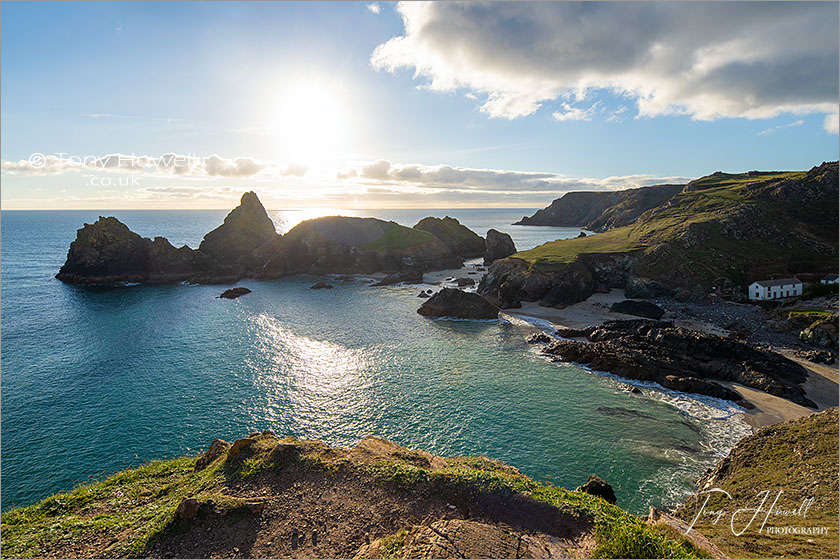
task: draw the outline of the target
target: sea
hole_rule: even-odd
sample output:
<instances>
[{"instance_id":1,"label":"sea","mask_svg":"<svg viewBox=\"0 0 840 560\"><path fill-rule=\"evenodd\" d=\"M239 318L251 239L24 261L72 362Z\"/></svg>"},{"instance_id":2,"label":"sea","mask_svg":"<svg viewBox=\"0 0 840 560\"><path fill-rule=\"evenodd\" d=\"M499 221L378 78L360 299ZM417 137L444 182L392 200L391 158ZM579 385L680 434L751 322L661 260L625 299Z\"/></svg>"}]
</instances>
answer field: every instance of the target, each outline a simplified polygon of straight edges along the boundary
<instances>
[{"instance_id":1,"label":"sea","mask_svg":"<svg viewBox=\"0 0 840 560\"><path fill-rule=\"evenodd\" d=\"M349 447L369 433L440 455L484 455L509 463L536 480L575 489L595 473L613 485L620 506L641 515L652 505L668 509L693 491L695 481L750 431L738 406L711 398L696 398L637 381L643 396L626 393L624 380L572 364L550 362L524 339L548 324L507 314L497 321L430 320L415 313L421 302L418 286L371 287L367 281L335 282L333 290L309 290L322 277L296 276L269 281L245 279L238 283L254 291L234 301L216 298L227 286L178 285L71 286L54 279L80 226L111 214L143 236L165 236L175 245L198 246L204 234L221 224L225 211L3 211L0 217L0 358L2 429L0 464L0 497L3 509L35 503L44 497L151 460L203 452L216 437L231 441L259 429ZM425 216L452 216L483 236L490 227L510 234L519 250L581 233L579 229L510 225L535 209L384 210L350 211L296 210L268 212L282 234L304 219L335 214L378 217L411 226Z\"/></svg>"}]
</instances>

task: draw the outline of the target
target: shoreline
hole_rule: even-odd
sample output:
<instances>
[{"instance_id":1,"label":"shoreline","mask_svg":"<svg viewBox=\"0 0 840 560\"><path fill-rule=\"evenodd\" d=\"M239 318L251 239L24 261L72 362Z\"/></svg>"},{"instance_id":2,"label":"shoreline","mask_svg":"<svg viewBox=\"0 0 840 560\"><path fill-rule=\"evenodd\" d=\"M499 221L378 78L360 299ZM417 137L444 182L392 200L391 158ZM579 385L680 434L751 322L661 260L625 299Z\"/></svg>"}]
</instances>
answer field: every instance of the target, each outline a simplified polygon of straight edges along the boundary
<instances>
[{"instance_id":1,"label":"shoreline","mask_svg":"<svg viewBox=\"0 0 840 560\"><path fill-rule=\"evenodd\" d=\"M830 366L812 363L795 356L792 349L782 349L778 352L808 370L808 379L803 385L807 396L818 405L817 409L808 408L776 396L732 382L717 381L722 385L737 391L755 408L743 411L743 419L753 430L816 413L838 405L838 369L836 365ZM506 314L518 318L528 317L547 321L553 328L583 328L600 324L609 320L639 319L634 316L609 311L610 305L625 299L623 290L614 289L607 293L596 293L584 301L562 308L541 307L535 302L522 302L522 308L502 311ZM666 314L663 319L672 321L678 326L724 336L728 334L725 330L705 322L675 319L671 314Z\"/></svg>"}]
</instances>

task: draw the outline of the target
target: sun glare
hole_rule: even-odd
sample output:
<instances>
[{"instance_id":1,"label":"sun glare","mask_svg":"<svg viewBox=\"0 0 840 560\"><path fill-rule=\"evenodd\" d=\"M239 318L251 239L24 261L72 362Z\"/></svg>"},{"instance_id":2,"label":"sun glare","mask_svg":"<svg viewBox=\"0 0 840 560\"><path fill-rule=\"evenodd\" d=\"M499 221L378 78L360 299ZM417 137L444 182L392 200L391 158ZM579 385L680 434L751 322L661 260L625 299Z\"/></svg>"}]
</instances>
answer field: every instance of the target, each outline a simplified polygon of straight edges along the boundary
<instances>
[{"instance_id":1,"label":"sun glare","mask_svg":"<svg viewBox=\"0 0 840 560\"><path fill-rule=\"evenodd\" d=\"M296 84L276 92L275 103L276 108L272 126L277 139L278 147L289 158L302 163L309 163L332 156L347 139L349 128L349 119L347 109L339 91L329 87L327 83L308 82Z\"/></svg>"}]
</instances>

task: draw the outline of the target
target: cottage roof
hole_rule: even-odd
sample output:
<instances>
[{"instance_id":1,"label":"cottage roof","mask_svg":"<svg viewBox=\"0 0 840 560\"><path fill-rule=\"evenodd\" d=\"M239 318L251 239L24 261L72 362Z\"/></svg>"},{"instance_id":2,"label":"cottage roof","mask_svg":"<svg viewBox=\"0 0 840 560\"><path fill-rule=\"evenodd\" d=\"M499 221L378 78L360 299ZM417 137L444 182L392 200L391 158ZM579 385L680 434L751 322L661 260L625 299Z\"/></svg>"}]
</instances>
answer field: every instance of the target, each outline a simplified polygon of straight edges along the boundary
<instances>
[{"instance_id":1,"label":"cottage roof","mask_svg":"<svg viewBox=\"0 0 840 560\"><path fill-rule=\"evenodd\" d=\"M838 274L832 274L834 273L830 274L829 274L822 278L822 280L829 281L839 280L838 279Z\"/></svg>"},{"instance_id":2,"label":"cottage roof","mask_svg":"<svg viewBox=\"0 0 840 560\"><path fill-rule=\"evenodd\" d=\"M753 282L763 287L773 287L787 285L791 285L800 284L803 282L796 278L780 278L782 279L764 280Z\"/></svg>"}]
</instances>

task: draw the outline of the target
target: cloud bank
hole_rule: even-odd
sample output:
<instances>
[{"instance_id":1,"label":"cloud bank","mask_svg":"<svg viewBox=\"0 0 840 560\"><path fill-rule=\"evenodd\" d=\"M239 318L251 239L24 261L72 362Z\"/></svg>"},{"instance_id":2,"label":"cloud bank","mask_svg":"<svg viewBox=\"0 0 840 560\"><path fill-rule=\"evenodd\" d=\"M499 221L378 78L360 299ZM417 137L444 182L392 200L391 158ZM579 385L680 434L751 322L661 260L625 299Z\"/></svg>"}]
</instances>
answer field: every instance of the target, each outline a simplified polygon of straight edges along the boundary
<instances>
[{"instance_id":1,"label":"cloud bank","mask_svg":"<svg viewBox=\"0 0 840 560\"><path fill-rule=\"evenodd\" d=\"M413 69L416 78L424 78L432 91L464 90L480 99L481 110L492 117L512 119L534 114L544 103L559 99L584 99L598 89L634 99L640 117L682 114L701 121L727 117L768 118L783 114L827 113L825 129L836 132L838 96L838 5L834 2L701 2L639 3L635 2L461 3L400 3L397 8L403 19L404 34L376 47L369 61L376 70ZM553 114L556 120L579 120L587 115L568 109Z\"/></svg>"}]
</instances>

